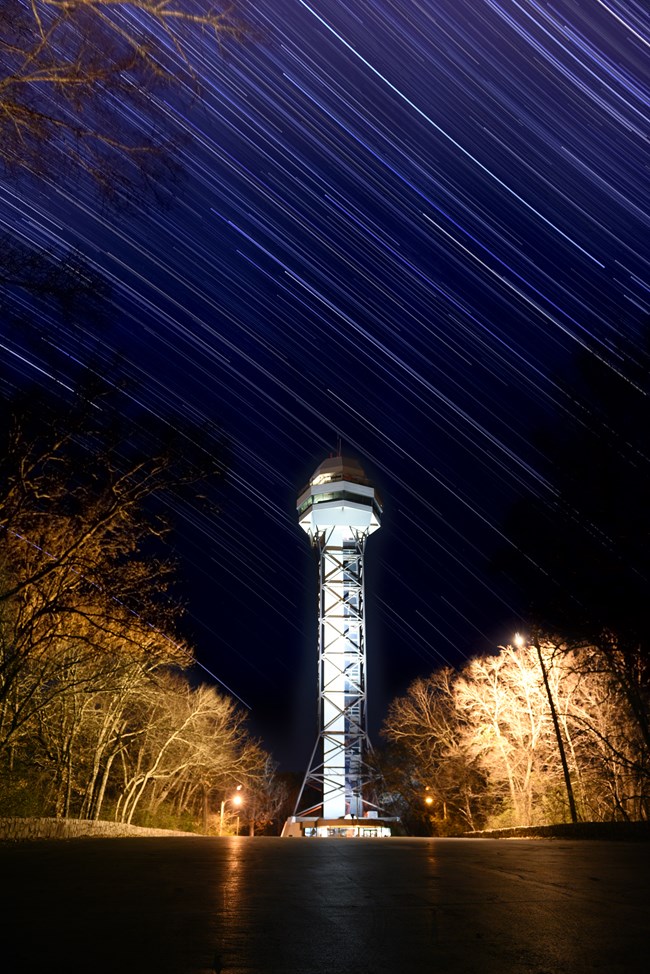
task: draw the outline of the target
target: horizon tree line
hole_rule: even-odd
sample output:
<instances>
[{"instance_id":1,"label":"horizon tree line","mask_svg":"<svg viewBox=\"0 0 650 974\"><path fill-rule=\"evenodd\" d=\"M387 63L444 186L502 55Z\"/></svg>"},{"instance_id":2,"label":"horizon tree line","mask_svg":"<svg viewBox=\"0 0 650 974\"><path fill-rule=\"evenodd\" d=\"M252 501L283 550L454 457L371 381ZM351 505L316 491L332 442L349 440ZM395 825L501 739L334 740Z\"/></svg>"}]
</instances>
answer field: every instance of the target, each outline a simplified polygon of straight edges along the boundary
<instances>
[{"instance_id":1,"label":"horizon tree line","mask_svg":"<svg viewBox=\"0 0 650 974\"><path fill-rule=\"evenodd\" d=\"M270 757L247 729L245 710L215 687L195 682L192 650L176 632L181 615L173 590L175 568L168 551L170 497L189 505L206 505L206 481L219 485L224 463L198 444L203 438L179 432L170 438L168 426L119 419L93 390L83 390L68 407L31 391L2 410L4 442L0 454L0 813L114 819L125 823L172 822L207 829L213 804L237 784L245 787L259 824L270 821L282 796Z\"/></svg>"}]
</instances>

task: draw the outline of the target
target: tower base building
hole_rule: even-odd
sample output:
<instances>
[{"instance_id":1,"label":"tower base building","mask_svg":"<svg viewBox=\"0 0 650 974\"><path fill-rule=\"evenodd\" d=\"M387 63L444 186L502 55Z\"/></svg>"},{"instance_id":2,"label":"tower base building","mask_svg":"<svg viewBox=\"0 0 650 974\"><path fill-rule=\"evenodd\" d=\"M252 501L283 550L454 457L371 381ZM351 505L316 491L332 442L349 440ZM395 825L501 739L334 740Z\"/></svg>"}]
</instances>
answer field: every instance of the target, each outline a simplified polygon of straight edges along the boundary
<instances>
[{"instance_id":1,"label":"tower base building","mask_svg":"<svg viewBox=\"0 0 650 974\"><path fill-rule=\"evenodd\" d=\"M391 818L375 819L371 817L355 820L347 818L339 819L324 819L316 817L295 815L290 817L283 826L282 837L353 838L366 838L391 837L391 824L398 820Z\"/></svg>"}]
</instances>

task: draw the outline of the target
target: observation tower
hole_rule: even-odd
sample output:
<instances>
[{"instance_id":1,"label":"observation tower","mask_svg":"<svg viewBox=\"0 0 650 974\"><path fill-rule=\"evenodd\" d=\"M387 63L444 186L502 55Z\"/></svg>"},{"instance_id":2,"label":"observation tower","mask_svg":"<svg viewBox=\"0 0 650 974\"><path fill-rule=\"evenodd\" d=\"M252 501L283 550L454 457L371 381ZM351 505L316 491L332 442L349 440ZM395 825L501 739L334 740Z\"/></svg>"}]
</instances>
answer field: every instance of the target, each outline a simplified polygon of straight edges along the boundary
<instances>
[{"instance_id":1,"label":"observation tower","mask_svg":"<svg viewBox=\"0 0 650 974\"><path fill-rule=\"evenodd\" d=\"M389 834L369 793L374 779L366 765L365 756L370 746L367 729L366 702L367 698L364 575L364 554L367 537L380 527L382 508L379 497L357 460L336 456L323 461L297 499L299 524L308 535L318 556L319 572L318 614L318 710L319 732L293 815L285 824L283 835L343 835L347 836ZM302 811L298 811L305 794L316 792L323 799Z\"/></svg>"}]
</instances>

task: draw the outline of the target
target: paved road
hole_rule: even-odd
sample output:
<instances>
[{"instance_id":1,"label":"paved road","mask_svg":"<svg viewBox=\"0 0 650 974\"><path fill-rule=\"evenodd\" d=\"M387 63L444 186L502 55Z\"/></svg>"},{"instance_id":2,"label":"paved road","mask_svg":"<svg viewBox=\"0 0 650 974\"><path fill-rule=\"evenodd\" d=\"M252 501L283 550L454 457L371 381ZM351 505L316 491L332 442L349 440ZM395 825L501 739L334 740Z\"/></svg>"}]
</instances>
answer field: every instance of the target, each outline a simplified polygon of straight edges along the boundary
<instances>
[{"instance_id":1,"label":"paved road","mask_svg":"<svg viewBox=\"0 0 650 974\"><path fill-rule=\"evenodd\" d=\"M407 974L634 974L647 969L650 928L650 843L409 839L323 840L243 838L88 839L0 846L0 896L9 900L0 913L1 968L10 974L65 971L69 974L317 974Z\"/></svg>"}]
</instances>

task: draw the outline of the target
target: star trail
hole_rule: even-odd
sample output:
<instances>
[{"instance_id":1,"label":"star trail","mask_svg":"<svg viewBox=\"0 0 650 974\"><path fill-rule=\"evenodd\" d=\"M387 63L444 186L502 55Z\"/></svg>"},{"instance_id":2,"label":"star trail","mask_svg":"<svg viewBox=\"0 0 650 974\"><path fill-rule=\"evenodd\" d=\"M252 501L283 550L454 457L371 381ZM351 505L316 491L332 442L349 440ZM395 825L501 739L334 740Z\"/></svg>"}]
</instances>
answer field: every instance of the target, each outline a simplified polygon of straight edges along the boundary
<instances>
[{"instance_id":1,"label":"star trail","mask_svg":"<svg viewBox=\"0 0 650 974\"><path fill-rule=\"evenodd\" d=\"M301 767L312 745L315 698L314 563L295 516L295 497L317 465L338 446L359 458L384 498L383 528L368 544L368 660L373 734L390 699L418 675L507 641L521 622L521 607L490 566L495 550L509 543L502 522L511 502L529 492L551 496L554 488L531 436L549 415L572 415L576 405L565 389L573 355L582 348L625 376L629 352L650 316L648 224L650 11L635 0L348 0L247 0L240 10L255 29L253 40L217 42L200 29L182 39L198 84L149 94L151 118L117 102L118 117L145 132L156 122L172 151L179 175L121 208L103 204L87 180L0 184L0 229L55 263L72 250L111 286L103 319L64 321L43 303L32 309L43 351L14 331L1 338L6 387L33 380L67 393L80 369L96 369L119 389L128 415L133 402L170 422L209 423L231 443L230 470L218 517L178 506L178 547L187 587L190 625L199 658L245 701L277 758ZM178 57L167 35L160 35L168 58ZM5 298L17 313L22 298L13 290ZM61 364L56 375L47 362L52 348ZM137 10L119 14L137 23Z\"/></svg>"}]
</instances>

